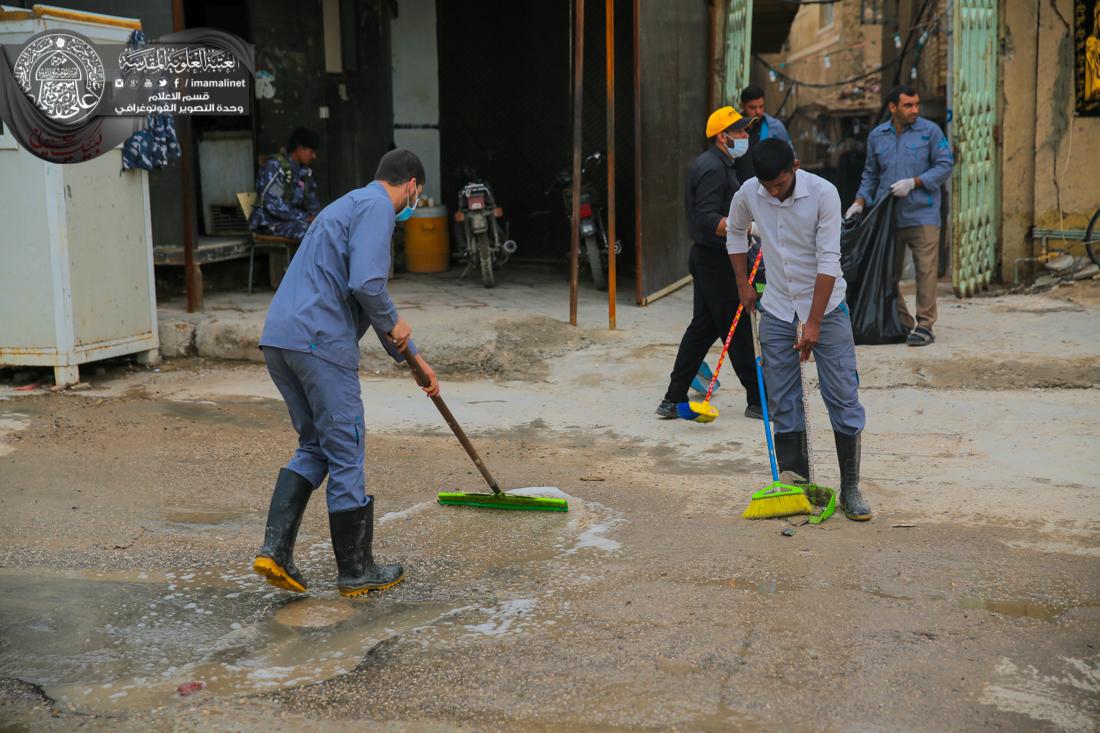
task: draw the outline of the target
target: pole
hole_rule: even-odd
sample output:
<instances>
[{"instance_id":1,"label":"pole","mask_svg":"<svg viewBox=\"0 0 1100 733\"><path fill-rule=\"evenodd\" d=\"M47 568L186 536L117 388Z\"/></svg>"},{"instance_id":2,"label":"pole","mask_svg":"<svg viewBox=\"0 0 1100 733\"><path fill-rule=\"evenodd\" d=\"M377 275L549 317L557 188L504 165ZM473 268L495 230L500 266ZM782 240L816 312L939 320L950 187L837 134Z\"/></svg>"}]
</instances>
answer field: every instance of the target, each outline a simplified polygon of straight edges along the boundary
<instances>
[{"instance_id":1,"label":"pole","mask_svg":"<svg viewBox=\"0 0 1100 733\"><path fill-rule=\"evenodd\" d=\"M570 324L576 326L577 320L579 275L579 248L580 244L579 217L581 191L582 143L583 68L584 22L584 0L576 0L573 78L573 157L571 215L570 284Z\"/></svg>"},{"instance_id":2,"label":"pole","mask_svg":"<svg viewBox=\"0 0 1100 733\"><path fill-rule=\"evenodd\" d=\"M608 282L608 308L609 330L616 330L616 293L617 289L616 272L617 249L616 244L616 166L615 143L616 134L615 127L615 65L614 0L606 0L606 47L607 69L607 129L608 225L607 229L609 245Z\"/></svg>"},{"instance_id":3,"label":"pole","mask_svg":"<svg viewBox=\"0 0 1100 733\"><path fill-rule=\"evenodd\" d=\"M191 313L201 310L203 306L203 287L201 270L195 260L194 243L194 208L191 163L191 124L189 116L181 116L177 126L178 138L181 150L180 161L180 169L182 193L182 224L187 312ZM177 32L184 30L185 26L183 0L172 0L173 30Z\"/></svg>"},{"instance_id":4,"label":"pole","mask_svg":"<svg viewBox=\"0 0 1100 733\"><path fill-rule=\"evenodd\" d=\"M642 209L642 160L641 87L640 54L640 21L639 10L640 0L633 0L633 75L634 97L633 101L634 113L634 166L635 176L634 185L635 227L634 242L635 246L636 302L639 306L644 305L644 239Z\"/></svg>"},{"instance_id":5,"label":"pole","mask_svg":"<svg viewBox=\"0 0 1100 733\"><path fill-rule=\"evenodd\" d=\"M195 259L194 205L192 176L190 156L192 151L191 122L186 116L182 116L177 127L181 153L180 163L181 173L183 224L183 239L187 312L192 313L203 309L203 287L202 272Z\"/></svg>"},{"instance_id":6,"label":"pole","mask_svg":"<svg viewBox=\"0 0 1100 733\"><path fill-rule=\"evenodd\" d=\"M708 109L713 110L719 106L718 101L721 97L718 87L720 70L718 49L720 44L719 40L724 29L724 14L720 6L724 7L726 3L715 0L709 0L708 67Z\"/></svg>"}]
</instances>

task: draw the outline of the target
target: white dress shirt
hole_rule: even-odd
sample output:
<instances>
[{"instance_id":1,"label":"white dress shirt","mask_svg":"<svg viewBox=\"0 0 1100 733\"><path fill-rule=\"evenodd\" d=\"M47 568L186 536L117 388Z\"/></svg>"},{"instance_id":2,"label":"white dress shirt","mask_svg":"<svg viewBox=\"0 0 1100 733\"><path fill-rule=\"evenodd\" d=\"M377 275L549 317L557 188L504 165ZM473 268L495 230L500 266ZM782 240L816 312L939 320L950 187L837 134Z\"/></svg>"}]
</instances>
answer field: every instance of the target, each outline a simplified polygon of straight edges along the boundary
<instances>
[{"instance_id":1,"label":"white dress shirt","mask_svg":"<svg viewBox=\"0 0 1100 733\"><path fill-rule=\"evenodd\" d=\"M727 223L727 253L733 254L747 253L747 232L753 221L761 239L767 282L760 306L770 314L788 323L796 317L805 324L809 317L817 274L831 275L836 279L825 313L829 313L844 301L846 289L840 263L841 208L838 191L833 184L814 174L799 170L795 174L795 186L792 195L782 202L771 196L755 177L745 182L733 197Z\"/></svg>"}]
</instances>

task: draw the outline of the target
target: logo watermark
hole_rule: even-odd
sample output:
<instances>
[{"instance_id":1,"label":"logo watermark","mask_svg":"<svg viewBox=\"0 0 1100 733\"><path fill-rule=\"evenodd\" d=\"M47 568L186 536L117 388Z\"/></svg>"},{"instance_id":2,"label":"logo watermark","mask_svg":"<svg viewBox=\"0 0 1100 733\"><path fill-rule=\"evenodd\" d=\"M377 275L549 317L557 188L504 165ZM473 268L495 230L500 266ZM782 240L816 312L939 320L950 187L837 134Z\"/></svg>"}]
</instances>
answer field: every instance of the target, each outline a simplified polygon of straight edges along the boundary
<instances>
[{"instance_id":1,"label":"logo watermark","mask_svg":"<svg viewBox=\"0 0 1100 733\"><path fill-rule=\"evenodd\" d=\"M106 76L103 61L93 44L75 32L47 31L31 39L24 47L17 58L13 71L16 80L23 91L44 115L58 123L73 126L80 124L96 113L104 94Z\"/></svg>"}]
</instances>

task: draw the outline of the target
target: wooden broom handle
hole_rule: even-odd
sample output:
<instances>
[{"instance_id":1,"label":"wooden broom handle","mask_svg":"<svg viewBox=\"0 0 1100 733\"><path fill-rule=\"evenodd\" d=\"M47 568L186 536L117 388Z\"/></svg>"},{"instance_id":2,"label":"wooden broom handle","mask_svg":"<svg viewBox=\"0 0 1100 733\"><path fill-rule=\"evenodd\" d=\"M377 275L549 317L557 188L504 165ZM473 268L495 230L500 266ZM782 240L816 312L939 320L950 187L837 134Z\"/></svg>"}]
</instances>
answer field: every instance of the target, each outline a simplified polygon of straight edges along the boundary
<instances>
[{"instance_id":1,"label":"wooden broom handle","mask_svg":"<svg viewBox=\"0 0 1100 733\"><path fill-rule=\"evenodd\" d=\"M458 422L440 395L430 397L433 402L470 458L474 463L489 486L495 494L501 494L502 492L497 482L491 474ZM415 357L406 353L405 359L418 385L424 387L430 384L430 379L424 371Z\"/></svg>"}]
</instances>

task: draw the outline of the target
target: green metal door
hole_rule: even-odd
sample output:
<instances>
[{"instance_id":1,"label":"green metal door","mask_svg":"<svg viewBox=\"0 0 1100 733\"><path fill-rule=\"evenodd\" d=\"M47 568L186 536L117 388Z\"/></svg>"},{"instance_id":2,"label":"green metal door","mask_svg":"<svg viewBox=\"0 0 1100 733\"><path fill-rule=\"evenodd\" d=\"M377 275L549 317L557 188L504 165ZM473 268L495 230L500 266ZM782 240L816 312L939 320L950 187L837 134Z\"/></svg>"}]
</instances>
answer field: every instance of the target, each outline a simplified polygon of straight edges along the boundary
<instances>
[{"instance_id":1,"label":"green metal door","mask_svg":"<svg viewBox=\"0 0 1100 733\"><path fill-rule=\"evenodd\" d=\"M752 0L728 0L728 6L726 22L725 71L724 102L739 107L739 93L749 82L751 50Z\"/></svg>"},{"instance_id":2,"label":"green metal door","mask_svg":"<svg viewBox=\"0 0 1100 733\"><path fill-rule=\"evenodd\" d=\"M952 282L957 297L969 297L989 286L997 261L997 245L999 236L998 185L999 176L994 135L997 119L998 66L997 61L998 0L953 0L952 5L951 133L955 152L955 163L952 180L951 212Z\"/></svg>"}]
</instances>

